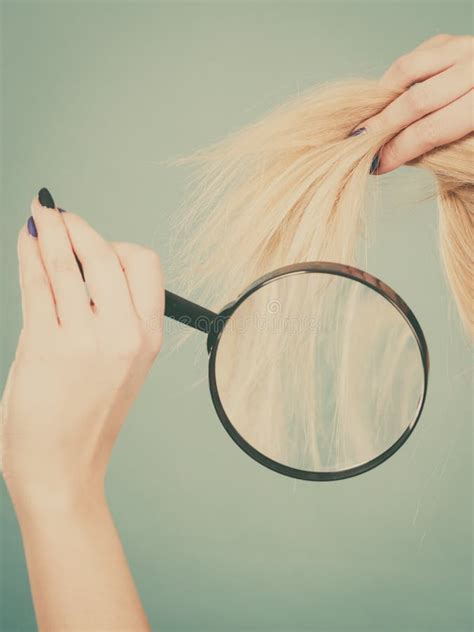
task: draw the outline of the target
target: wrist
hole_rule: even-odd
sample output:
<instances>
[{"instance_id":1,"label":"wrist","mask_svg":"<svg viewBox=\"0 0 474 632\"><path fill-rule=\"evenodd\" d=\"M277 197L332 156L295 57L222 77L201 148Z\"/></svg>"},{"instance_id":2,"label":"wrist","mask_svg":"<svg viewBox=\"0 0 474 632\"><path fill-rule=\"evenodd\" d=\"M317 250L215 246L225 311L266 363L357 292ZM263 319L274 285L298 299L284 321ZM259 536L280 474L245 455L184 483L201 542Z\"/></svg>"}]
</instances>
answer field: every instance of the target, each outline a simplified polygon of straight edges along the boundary
<instances>
[{"instance_id":1,"label":"wrist","mask_svg":"<svg viewBox=\"0 0 474 632\"><path fill-rule=\"evenodd\" d=\"M81 519L89 515L94 515L106 508L107 504L103 482L96 482L85 485L75 486L63 484L47 485L36 482L26 485L15 485L9 488L10 494L20 526L29 521L45 520L50 517L54 519L67 518Z\"/></svg>"}]
</instances>

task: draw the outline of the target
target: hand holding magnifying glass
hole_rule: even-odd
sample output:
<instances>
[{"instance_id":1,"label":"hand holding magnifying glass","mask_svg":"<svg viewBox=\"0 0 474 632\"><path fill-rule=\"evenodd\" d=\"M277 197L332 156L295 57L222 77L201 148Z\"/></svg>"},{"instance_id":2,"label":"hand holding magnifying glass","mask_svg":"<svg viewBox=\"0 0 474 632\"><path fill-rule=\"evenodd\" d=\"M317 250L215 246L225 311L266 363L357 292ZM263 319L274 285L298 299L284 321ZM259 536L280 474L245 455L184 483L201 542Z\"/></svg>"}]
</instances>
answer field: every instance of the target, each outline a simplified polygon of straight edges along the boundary
<instances>
[{"instance_id":1,"label":"hand holding magnifying glass","mask_svg":"<svg viewBox=\"0 0 474 632\"><path fill-rule=\"evenodd\" d=\"M426 395L429 365L428 352L422 330L410 309L391 288L366 272L342 264L323 262L307 262L278 269L257 280L217 314L165 290L165 315L207 334L210 391L217 414L230 437L253 459L277 472L306 480L331 480L344 478L365 472L387 459L406 441L420 416ZM83 322L73 341L85 356L91 339L99 341L101 325L109 306L115 313L116 342L109 345L119 351L131 336L125 332L132 327L136 340L134 358L149 358L130 373L124 353L113 362L114 373L122 367L133 376L127 392L136 393L161 342L161 327L155 316L155 328L149 328L151 314L160 314L161 274L154 258L142 254L127 261L126 249L113 251L84 221L71 214L40 217L48 234L39 239L40 248L46 252L43 265L38 251L33 265L22 264L26 276L34 270L37 281L44 265L52 282L55 306L47 297L52 291L41 282L34 301L25 289L26 314L39 310L33 322L29 322L25 332L41 326L41 318L57 329L54 354L72 323ZM49 256L47 242L59 234L64 242L65 261L59 268ZM102 267L90 266L87 243L104 252ZM98 371L104 384L113 379L105 365ZM69 372L68 384L83 364L77 361ZM153 289L143 281L143 273L156 279ZM122 296L126 308L117 312L113 307ZM112 422L113 436L119 432L120 422ZM73 257L83 263L80 271ZM105 472L106 454L100 470Z\"/></svg>"}]
</instances>

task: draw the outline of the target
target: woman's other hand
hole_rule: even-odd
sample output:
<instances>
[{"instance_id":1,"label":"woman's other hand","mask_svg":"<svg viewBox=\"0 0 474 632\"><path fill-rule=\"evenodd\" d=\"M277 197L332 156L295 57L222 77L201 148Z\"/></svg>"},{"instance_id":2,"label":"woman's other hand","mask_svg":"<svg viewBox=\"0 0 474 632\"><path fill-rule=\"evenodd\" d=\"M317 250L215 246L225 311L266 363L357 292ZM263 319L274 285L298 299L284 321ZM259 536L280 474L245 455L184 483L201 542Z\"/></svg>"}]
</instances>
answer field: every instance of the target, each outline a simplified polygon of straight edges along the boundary
<instances>
[{"instance_id":1,"label":"woman's other hand","mask_svg":"<svg viewBox=\"0 0 474 632\"><path fill-rule=\"evenodd\" d=\"M29 222L30 230L38 236L31 236L25 226L19 234L18 248L24 321L15 358L11 368L2 403L1 445L4 477L14 504L35 503L44 505L71 504L102 493L106 467L114 443L128 410L138 393L161 345L164 304L163 280L159 259L153 251L131 244L109 244L79 216L44 207L36 197L32 203L33 222ZM86 282L85 286L74 254L81 262Z\"/></svg>"},{"instance_id":2,"label":"woman's other hand","mask_svg":"<svg viewBox=\"0 0 474 632\"><path fill-rule=\"evenodd\" d=\"M393 129L396 134L379 153L379 162L373 166L378 174L387 173L433 149L450 143L464 137L474 130L474 38L470 36L456 36L440 34L424 42L413 51L398 58L390 67L380 80L382 85L402 91L401 95L376 116L362 123L360 128L365 128L369 132L380 128Z\"/></svg>"}]
</instances>

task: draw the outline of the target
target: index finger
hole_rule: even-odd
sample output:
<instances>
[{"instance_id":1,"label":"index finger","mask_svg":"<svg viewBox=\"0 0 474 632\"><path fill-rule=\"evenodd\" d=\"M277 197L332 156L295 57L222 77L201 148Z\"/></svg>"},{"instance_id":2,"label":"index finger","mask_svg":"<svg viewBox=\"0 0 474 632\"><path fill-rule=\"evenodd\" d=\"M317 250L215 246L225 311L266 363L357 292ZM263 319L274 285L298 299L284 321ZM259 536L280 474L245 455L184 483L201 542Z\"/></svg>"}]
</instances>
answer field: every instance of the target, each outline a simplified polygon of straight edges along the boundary
<instances>
[{"instance_id":1,"label":"index finger","mask_svg":"<svg viewBox=\"0 0 474 632\"><path fill-rule=\"evenodd\" d=\"M466 63L460 63L451 67L450 69L412 87L386 106L383 111L361 124L368 129L385 129L397 132L414 122L433 112L438 110L466 94L472 89L473 80L472 76L471 65Z\"/></svg>"},{"instance_id":2,"label":"index finger","mask_svg":"<svg viewBox=\"0 0 474 632\"><path fill-rule=\"evenodd\" d=\"M398 58L388 69L380 79L380 84L388 88L402 90L406 89L413 84L427 79L453 66L459 58L459 44L455 38L445 37L437 40L433 39L432 43L425 42L417 48L410 52Z\"/></svg>"},{"instance_id":3,"label":"index finger","mask_svg":"<svg viewBox=\"0 0 474 632\"><path fill-rule=\"evenodd\" d=\"M89 301L75 257L71 242L60 212L54 207L47 207L40 202L39 197L35 197L32 202L31 208L37 230L39 249L54 295L58 314L61 324L73 323L86 320L91 314Z\"/></svg>"},{"instance_id":4,"label":"index finger","mask_svg":"<svg viewBox=\"0 0 474 632\"><path fill-rule=\"evenodd\" d=\"M42 332L57 326L58 322L53 293L43 263L36 238L30 235L24 225L19 234L17 248L18 252L20 285L22 301L23 320L25 328L38 330Z\"/></svg>"}]
</instances>

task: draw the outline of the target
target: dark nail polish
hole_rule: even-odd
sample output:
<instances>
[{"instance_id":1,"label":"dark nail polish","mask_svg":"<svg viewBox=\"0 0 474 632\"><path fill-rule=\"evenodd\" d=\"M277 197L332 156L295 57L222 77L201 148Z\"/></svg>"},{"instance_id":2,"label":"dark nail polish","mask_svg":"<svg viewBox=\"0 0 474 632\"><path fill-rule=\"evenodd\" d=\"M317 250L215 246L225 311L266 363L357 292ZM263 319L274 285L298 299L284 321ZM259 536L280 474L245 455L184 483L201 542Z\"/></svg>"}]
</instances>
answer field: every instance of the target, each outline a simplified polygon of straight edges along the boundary
<instances>
[{"instance_id":1,"label":"dark nail polish","mask_svg":"<svg viewBox=\"0 0 474 632\"><path fill-rule=\"evenodd\" d=\"M373 159L370 169L370 174L375 174L379 166L380 161L380 157L379 154L376 154Z\"/></svg>"},{"instance_id":2,"label":"dark nail polish","mask_svg":"<svg viewBox=\"0 0 474 632\"><path fill-rule=\"evenodd\" d=\"M364 127L362 127L355 130L349 135L350 137L359 135L367 132L367 129Z\"/></svg>"},{"instance_id":3,"label":"dark nail polish","mask_svg":"<svg viewBox=\"0 0 474 632\"><path fill-rule=\"evenodd\" d=\"M39 191L38 196L38 197L40 204L44 207L45 207L53 209L55 208L55 203L53 198L47 188L43 188Z\"/></svg>"},{"instance_id":4,"label":"dark nail polish","mask_svg":"<svg viewBox=\"0 0 474 632\"><path fill-rule=\"evenodd\" d=\"M36 238L38 237L37 229L33 217L30 216L27 222L27 228L30 235Z\"/></svg>"},{"instance_id":5,"label":"dark nail polish","mask_svg":"<svg viewBox=\"0 0 474 632\"><path fill-rule=\"evenodd\" d=\"M58 211L61 213L63 213L67 212L66 210L58 207Z\"/></svg>"}]
</instances>

